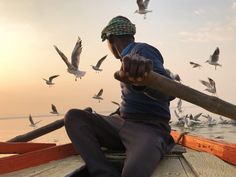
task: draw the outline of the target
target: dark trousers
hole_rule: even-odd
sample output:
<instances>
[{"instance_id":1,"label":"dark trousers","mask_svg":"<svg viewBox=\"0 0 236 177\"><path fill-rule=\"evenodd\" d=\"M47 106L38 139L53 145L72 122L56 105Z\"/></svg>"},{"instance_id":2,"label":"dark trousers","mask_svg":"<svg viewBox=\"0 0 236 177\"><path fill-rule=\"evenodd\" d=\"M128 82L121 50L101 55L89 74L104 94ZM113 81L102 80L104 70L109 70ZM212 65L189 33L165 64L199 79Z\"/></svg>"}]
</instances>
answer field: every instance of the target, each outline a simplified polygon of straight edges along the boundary
<instances>
[{"instance_id":1,"label":"dark trousers","mask_svg":"<svg viewBox=\"0 0 236 177\"><path fill-rule=\"evenodd\" d=\"M137 123L128 121L123 119L117 115L109 116L104 116L85 111L83 110L73 109L68 111L65 117L65 126L67 133L75 148L80 154L87 166L91 177L150 177L164 153L168 150L169 142L173 142L171 136L160 128L158 126L144 123ZM126 158L121 175L115 168L106 158L100 147L105 147L114 150L125 150Z\"/></svg>"}]
</instances>

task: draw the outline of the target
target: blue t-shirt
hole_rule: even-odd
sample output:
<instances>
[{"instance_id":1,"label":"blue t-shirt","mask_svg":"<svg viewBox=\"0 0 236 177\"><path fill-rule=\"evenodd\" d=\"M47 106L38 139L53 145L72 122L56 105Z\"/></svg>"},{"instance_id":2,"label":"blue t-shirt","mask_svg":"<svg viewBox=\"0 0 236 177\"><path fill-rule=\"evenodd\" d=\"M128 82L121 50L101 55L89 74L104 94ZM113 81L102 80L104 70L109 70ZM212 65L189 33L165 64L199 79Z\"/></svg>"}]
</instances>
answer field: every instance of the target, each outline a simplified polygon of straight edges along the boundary
<instances>
[{"instance_id":1,"label":"blue t-shirt","mask_svg":"<svg viewBox=\"0 0 236 177\"><path fill-rule=\"evenodd\" d=\"M151 90L148 88L138 87L128 84L121 82L121 91L122 95L121 96L122 100L120 108L120 113L124 118L137 120L148 121L152 121L163 122L168 123L170 119L170 115L169 104L171 97L155 90ZM121 56L123 57L129 54L137 54L144 57L144 58L152 60L153 64L153 70L158 73L167 77L169 77L165 70L163 66L164 61L162 56L158 49L152 46L145 43L136 43L131 43L122 51ZM153 96L154 94L155 98Z\"/></svg>"}]
</instances>

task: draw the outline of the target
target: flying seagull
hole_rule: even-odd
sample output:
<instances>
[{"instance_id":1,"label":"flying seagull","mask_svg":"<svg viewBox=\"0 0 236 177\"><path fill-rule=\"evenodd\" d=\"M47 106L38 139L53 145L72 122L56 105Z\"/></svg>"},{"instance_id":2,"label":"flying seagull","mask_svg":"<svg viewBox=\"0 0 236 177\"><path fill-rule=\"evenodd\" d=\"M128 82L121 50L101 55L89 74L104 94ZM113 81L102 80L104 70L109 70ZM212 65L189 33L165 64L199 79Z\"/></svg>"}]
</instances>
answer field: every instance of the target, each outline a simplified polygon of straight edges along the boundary
<instances>
[{"instance_id":1,"label":"flying seagull","mask_svg":"<svg viewBox=\"0 0 236 177\"><path fill-rule=\"evenodd\" d=\"M49 113L54 114L60 115L59 114L55 105L53 104L51 104L51 109L53 110Z\"/></svg>"},{"instance_id":2,"label":"flying seagull","mask_svg":"<svg viewBox=\"0 0 236 177\"><path fill-rule=\"evenodd\" d=\"M54 76L50 76L49 79L42 78L44 79L42 80L45 80L47 85L49 85L50 86L56 84L52 82L53 79L59 76L60 75L52 75Z\"/></svg>"},{"instance_id":3,"label":"flying seagull","mask_svg":"<svg viewBox=\"0 0 236 177\"><path fill-rule=\"evenodd\" d=\"M147 10L148 5L150 0L137 0L138 10L135 11L135 13L144 14L144 19L146 19L146 14L149 12L153 12L151 10Z\"/></svg>"},{"instance_id":4,"label":"flying seagull","mask_svg":"<svg viewBox=\"0 0 236 177\"><path fill-rule=\"evenodd\" d=\"M169 69L165 69L167 73L171 78L172 79L176 81L181 82L181 79L179 75L177 74L173 74Z\"/></svg>"},{"instance_id":5,"label":"flying seagull","mask_svg":"<svg viewBox=\"0 0 236 177\"><path fill-rule=\"evenodd\" d=\"M214 80L210 78L208 78L208 81L200 80L201 83L207 87L205 90L213 94L216 94L216 85Z\"/></svg>"},{"instance_id":6,"label":"flying seagull","mask_svg":"<svg viewBox=\"0 0 236 177\"><path fill-rule=\"evenodd\" d=\"M73 50L71 57L71 63L69 62L67 57L59 50L57 46L54 45L54 47L62 59L66 64L68 68L67 67L67 71L71 74L74 74L76 78L75 77L76 82L78 77L81 79L86 73L85 71L80 71L79 68L80 56L82 49L82 41L79 36L78 39Z\"/></svg>"},{"instance_id":7,"label":"flying seagull","mask_svg":"<svg viewBox=\"0 0 236 177\"><path fill-rule=\"evenodd\" d=\"M35 127L37 123L38 124L40 121L41 123L41 120L36 122L34 122L32 117L30 113L29 117L30 125L31 127Z\"/></svg>"},{"instance_id":8,"label":"flying seagull","mask_svg":"<svg viewBox=\"0 0 236 177\"><path fill-rule=\"evenodd\" d=\"M100 72L98 71L102 71L102 69L100 69L100 67L103 61L106 59L107 55L106 55L100 59L99 60L96 65L96 66L91 65L94 70Z\"/></svg>"},{"instance_id":9,"label":"flying seagull","mask_svg":"<svg viewBox=\"0 0 236 177\"><path fill-rule=\"evenodd\" d=\"M190 62L190 66L191 64L193 68L201 68L201 65L197 63L193 62L190 61L189 64Z\"/></svg>"},{"instance_id":10,"label":"flying seagull","mask_svg":"<svg viewBox=\"0 0 236 177\"><path fill-rule=\"evenodd\" d=\"M100 91L92 97L95 99L98 99L99 101L100 104L100 100L103 100L103 98L101 97L103 93L103 89L100 89Z\"/></svg>"},{"instance_id":11,"label":"flying seagull","mask_svg":"<svg viewBox=\"0 0 236 177\"><path fill-rule=\"evenodd\" d=\"M217 47L214 52L213 55L210 55L210 59L205 62L209 63L210 65L214 65L215 67L215 71L217 66L222 66L222 65L218 63L219 59L219 57L220 51L218 47Z\"/></svg>"}]
</instances>

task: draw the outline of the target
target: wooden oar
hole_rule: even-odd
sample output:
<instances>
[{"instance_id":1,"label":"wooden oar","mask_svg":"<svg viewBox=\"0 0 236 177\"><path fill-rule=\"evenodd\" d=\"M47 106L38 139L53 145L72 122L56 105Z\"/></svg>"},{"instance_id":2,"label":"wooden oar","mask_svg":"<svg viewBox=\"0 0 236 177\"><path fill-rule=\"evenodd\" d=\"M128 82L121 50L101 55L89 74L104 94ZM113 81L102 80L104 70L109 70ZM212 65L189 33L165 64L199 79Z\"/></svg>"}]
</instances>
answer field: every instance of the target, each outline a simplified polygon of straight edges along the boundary
<instances>
[{"instance_id":1,"label":"wooden oar","mask_svg":"<svg viewBox=\"0 0 236 177\"><path fill-rule=\"evenodd\" d=\"M150 72L146 79L141 83L151 88L159 91L171 96L177 97L184 100L196 105L197 105L213 113L214 113L236 120L236 106L232 104L218 98L214 96L210 96L184 85L174 81L159 74L154 72ZM118 80L125 82L131 82L120 78L118 72L120 71L117 71L114 76Z\"/></svg>"},{"instance_id":2,"label":"wooden oar","mask_svg":"<svg viewBox=\"0 0 236 177\"><path fill-rule=\"evenodd\" d=\"M7 141L8 142L27 142L39 137L46 134L58 129L64 126L64 118L53 122L49 124L32 131L29 132L22 135L19 135ZM86 111L92 112L92 109L90 107L83 109Z\"/></svg>"}]
</instances>

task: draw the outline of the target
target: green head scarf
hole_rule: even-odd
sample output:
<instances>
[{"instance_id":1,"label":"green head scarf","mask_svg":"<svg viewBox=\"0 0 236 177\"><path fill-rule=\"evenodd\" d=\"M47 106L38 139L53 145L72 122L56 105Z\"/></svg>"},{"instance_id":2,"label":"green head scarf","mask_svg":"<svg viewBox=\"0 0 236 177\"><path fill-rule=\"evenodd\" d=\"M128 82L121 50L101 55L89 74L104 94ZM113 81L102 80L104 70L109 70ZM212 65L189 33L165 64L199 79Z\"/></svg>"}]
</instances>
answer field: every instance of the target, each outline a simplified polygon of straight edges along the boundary
<instances>
[{"instance_id":1,"label":"green head scarf","mask_svg":"<svg viewBox=\"0 0 236 177\"><path fill-rule=\"evenodd\" d=\"M130 20L125 17L121 16L117 16L110 20L110 21L107 26L103 29L101 35L102 41L104 41L109 38L109 36L113 35L117 36L124 35L134 35L136 33L136 29L134 24L132 24Z\"/></svg>"}]
</instances>

